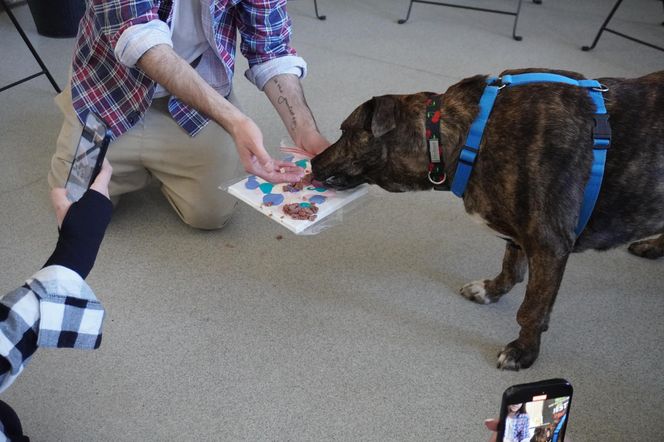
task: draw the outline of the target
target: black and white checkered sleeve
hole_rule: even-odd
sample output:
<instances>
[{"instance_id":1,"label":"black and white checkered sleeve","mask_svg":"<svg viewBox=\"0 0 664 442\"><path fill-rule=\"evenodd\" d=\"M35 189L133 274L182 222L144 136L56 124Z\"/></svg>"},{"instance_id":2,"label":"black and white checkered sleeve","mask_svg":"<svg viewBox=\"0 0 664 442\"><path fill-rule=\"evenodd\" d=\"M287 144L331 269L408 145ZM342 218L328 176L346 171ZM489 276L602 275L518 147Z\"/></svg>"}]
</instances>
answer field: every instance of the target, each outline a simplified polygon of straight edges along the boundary
<instances>
[{"instance_id":1,"label":"black and white checkered sleeve","mask_svg":"<svg viewBox=\"0 0 664 442\"><path fill-rule=\"evenodd\" d=\"M29 287L25 285L4 296L0 301L0 357L4 358L9 367L9 371L0 375L0 392L6 389L22 371L37 347L39 311L39 300Z\"/></svg>"},{"instance_id":2,"label":"black and white checkered sleeve","mask_svg":"<svg viewBox=\"0 0 664 442\"><path fill-rule=\"evenodd\" d=\"M87 284L76 272L61 266L49 266L41 270L28 281L29 286L39 299L40 318L37 344L41 347L62 348L97 349L101 343L104 312L103 308Z\"/></svg>"},{"instance_id":3,"label":"black and white checkered sleeve","mask_svg":"<svg viewBox=\"0 0 664 442\"><path fill-rule=\"evenodd\" d=\"M44 268L38 272L21 287L0 299L0 355L9 365L9 371L0 375L0 392L7 388L22 371L37 347L96 349L101 343L104 314L103 308L87 284L76 272L62 266L52 265Z\"/></svg>"}]
</instances>

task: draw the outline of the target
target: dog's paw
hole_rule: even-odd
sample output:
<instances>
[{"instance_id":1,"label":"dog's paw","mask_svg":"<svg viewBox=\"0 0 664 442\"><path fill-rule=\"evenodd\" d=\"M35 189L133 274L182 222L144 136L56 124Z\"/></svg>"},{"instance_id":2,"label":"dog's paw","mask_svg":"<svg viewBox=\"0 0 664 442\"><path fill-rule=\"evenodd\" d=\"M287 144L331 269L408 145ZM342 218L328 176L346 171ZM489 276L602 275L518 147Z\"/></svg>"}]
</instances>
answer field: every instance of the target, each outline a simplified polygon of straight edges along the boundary
<instances>
[{"instance_id":1,"label":"dog's paw","mask_svg":"<svg viewBox=\"0 0 664 442\"><path fill-rule=\"evenodd\" d=\"M517 371L522 368L527 368L531 366L537 358L538 354L538 349L524 349L517 345L517 341L513 341L503 348L503 350L498 354L497 367L502 370L510 370Z\"/></svg>"},{"instance_id":2,"label":"dog's paw","mask_svg":"<svg viewBox=\"0 0 664 442\"><path fill-rule=\"evenodd\" d=\"M488 304L496 301L496 299L492 297L487 293L486 286L486 279L481 281L474 281L464 285L460 290L461 295L470 300L477 303L482 304Z\"/></svg>"},{"instance_id":3,"label":"dog's paw","mask_svg":"<svg viewBox=\"0 0 664 442\"><path fill-rule=\"evenodd\" d=\"M633 254L637 256L649 259L657 259L664 256L664 247L662 247L660 238L655 239L645 240L634 242L628 247L628 251Z\"/></svg>"}]
</instances>

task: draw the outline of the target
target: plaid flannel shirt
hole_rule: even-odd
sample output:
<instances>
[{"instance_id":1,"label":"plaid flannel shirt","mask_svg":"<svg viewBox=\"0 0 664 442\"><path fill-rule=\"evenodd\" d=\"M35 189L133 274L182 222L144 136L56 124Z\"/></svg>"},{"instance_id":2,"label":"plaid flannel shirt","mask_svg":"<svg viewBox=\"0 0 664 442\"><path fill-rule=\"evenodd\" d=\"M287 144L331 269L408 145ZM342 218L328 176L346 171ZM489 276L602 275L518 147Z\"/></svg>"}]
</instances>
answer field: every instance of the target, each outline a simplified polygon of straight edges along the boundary
<instances>
[{"instance_id":1,"label":"plaid flannel shirt","mask_svg":"<svg viewBox=\"0 0 664 442\"><path fill-rule=\"evenodd\" d=\"M124 133L140 120L151 103L156 83L138 68L130 68L119 63L114 53L114 47L125 30L134 25L147 23L153 20L163 20L170 26L172 17L172 0L89 0L86 12L80 23L74 54L71 85L73 106L80 120L84 121L89 111L95 111L107 122L114 138ZM204 7L209 8L211 24L208 37L214 52L203 61L209 64L209 72L223 72L229 84L233 76L237 31L241 36L240 50L248 60L250 67L281 57L296 54L290 46L291 23L286 10L286 0L189 0L203 2ZM176 122L192 136L196 135L210 120L206 117L174 97L169 102L169 109Z\"/></svg>"},{"instance_id":2,"label":"plaid flannel shirt","mask_svg":"<svg viewBox=\"0 0 664 442\"><path fill-rule=\"evenodd\" d=\"M104 313L103 308L87 284L76 272L61 266L53 265L41 269L21 287L6 295L0 301L0 355L10 363L10 371L0 376L0 392L5 390L23 370L38 347L92 349L98 348L101 342Z\"/></svg>"}]
</instances>

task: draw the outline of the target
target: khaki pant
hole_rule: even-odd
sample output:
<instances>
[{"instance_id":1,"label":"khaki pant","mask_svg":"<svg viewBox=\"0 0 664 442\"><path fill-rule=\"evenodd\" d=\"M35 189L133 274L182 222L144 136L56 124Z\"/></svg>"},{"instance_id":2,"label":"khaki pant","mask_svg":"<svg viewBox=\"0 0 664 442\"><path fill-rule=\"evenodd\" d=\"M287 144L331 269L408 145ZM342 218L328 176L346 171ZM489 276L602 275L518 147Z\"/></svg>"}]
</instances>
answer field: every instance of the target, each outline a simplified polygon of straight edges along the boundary
<instances>
[{"instance_id":1,"label":"khaki pant","mask_svg":"<svg viewBox=\"0 0 664 442\"><path fill-rule=\"evenodd\" d=\"M217 229L223 227L234 211L236 200L226 192L220 190L219 186L239 176L242 170L232 137L222 128L212 121L195 137L190 137L172 118L168 112L167 98L155 99L142 120L131 129L110 144L106 155L114 170L109 189L112 198L115 202L120 195L143 188L154 178L160 182L162 192L183 221L194 228L205 229ZM64 115L64 121L59 135L48 178L51 187L64 187L74 153L83 129L72 106L70 85L54 99ZM228 100L238 106L232 93Z\"/></svg>"}]
</instances>

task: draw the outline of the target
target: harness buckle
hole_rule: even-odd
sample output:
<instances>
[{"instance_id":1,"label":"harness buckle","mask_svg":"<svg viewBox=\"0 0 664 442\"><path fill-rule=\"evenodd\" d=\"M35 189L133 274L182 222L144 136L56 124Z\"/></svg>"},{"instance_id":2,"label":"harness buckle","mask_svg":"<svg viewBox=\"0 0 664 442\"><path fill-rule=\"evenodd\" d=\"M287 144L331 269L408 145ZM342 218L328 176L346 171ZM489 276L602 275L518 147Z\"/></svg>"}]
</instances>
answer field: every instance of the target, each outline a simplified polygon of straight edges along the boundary
<instances>
[{"instance_id":1,"label":"harness buckle","mask_svg":"<svg viewBox=\"0 0 664 442\"><path fill-rule=\"evenodd\" d=\"M608 148L611 140L611 128L609 122L609 114L595 114L593 118L593 122L594 124L592 130L593 139L595 140L595 148Z\"/></svg>"},{"instance_id":2,"label":"harness buckle","mask_svg":"<svg viewBox=\"0 0 664 442\"><path fill-rule=\"evenodd\" d=\"M599 87L592 87L591 89L598 92L608 92L610 89L606 86L600 83Z\"/></svg>"}]
</instances>

